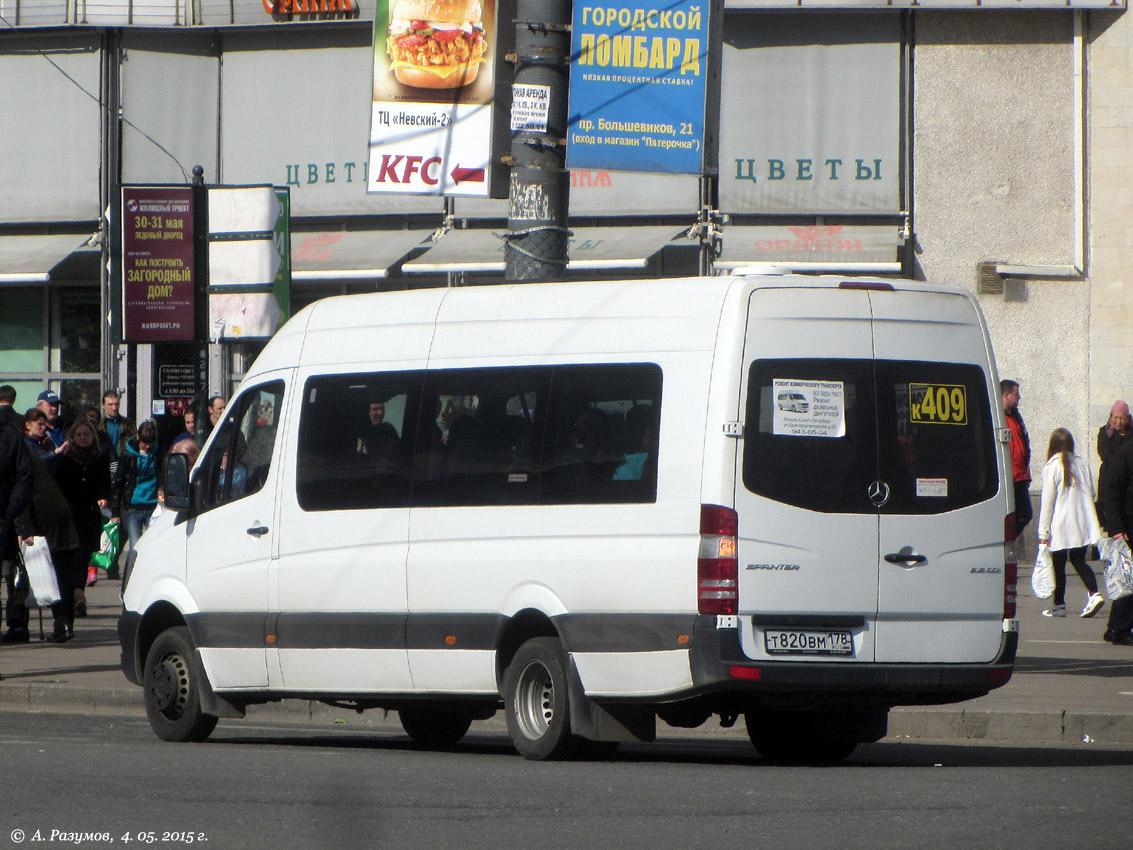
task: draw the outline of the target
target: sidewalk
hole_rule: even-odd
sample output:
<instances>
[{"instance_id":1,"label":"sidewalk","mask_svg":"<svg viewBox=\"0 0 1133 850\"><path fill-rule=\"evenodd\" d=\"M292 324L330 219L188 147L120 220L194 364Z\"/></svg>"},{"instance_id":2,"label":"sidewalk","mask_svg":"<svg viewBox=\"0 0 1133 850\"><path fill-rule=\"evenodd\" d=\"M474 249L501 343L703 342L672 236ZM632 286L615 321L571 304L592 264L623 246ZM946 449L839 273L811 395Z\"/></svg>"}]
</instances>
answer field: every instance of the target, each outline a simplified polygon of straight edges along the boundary
<instances>
[{"instance_id":1,"label":"sidewalk","mask_svg":"<svg viewBox=\"0 0 1133 850\"><path fill-rule=\"evenodd\" d=\"M1007 685L979 699L948 706L895 709L890 716L890 737L926 739L971 739L1077 743L1133 744L1133 647L1113 646L1102 640L1109 604L1093 619L1081 619L1076 614L1086 596L1076 575L1069 575L1068 606L1071 613L1066 619L1044 618L1039 612L1048 605L1030 594L1030 565L1020 565L1018 615L1021 622L1021 639L1015 674ZM60 645L39 641L37 610L32 610L32 643L0 646L0 711L91 713L144 716L141 691L126 680L120 670L116 625L119 609L119 582L103 580L87 591L89 616L76 621L76 640ZM372 710L360 715L302 700L249 707L248 718L335 723L344 718L348 724L400 729L395 716ZM720 730L707 723L700 734L744 734L742 723L732 730ZM658 725L658 734L687 736L691 730L671 730L662 723ZM484 729L503 730L502 713L483 725ZM51 612L44 612L44 634L51 633Z\"/></svg>"}]
</instances>

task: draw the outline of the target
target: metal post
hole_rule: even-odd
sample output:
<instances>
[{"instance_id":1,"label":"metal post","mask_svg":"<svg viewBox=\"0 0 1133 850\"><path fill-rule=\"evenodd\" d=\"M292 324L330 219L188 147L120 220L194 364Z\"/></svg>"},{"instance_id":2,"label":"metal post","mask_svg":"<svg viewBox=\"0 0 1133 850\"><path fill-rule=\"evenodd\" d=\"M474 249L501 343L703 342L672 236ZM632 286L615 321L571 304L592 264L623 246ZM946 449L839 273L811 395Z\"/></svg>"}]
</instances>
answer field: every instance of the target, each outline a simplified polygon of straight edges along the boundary
<instances>
[{"instance_id":1,"label":"metal post","mask_svg":"<svg viewBox=\"0 0 1133 850\"><path fill-rule=\"evenodd\" d=\"M515 85L547 85L550 89L546 133L520 131L513 136L508 228L505 253L507 281L546 281L564 279L568 254L568 222L569 179L565 164L569 77L571 0L519 0L516 19Z\"/></svg>"}]
</instances>

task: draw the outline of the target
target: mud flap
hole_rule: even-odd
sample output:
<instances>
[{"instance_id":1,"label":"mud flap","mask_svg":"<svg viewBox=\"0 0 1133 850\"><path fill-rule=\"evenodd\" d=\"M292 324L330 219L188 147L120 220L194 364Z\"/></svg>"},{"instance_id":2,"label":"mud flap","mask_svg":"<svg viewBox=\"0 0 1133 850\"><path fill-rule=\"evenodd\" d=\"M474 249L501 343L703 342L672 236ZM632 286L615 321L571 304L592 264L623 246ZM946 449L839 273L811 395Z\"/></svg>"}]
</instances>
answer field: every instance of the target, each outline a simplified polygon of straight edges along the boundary
<instances>
[{"instance_id":1,"label":"mud flap","mask_svg":"<svg viewBox=\"0 0 1133 850\"><path fill-rule=\"evenodd\" d=\"M204 671L204 667L199 650L195 650L193 655L200 699L201 712L219 718L228 718L241 719L245 717L245 708L243 703L234 702L214 692Z\"/></svg>"},{"instance_id":2,"label":"mud flap","mask_svg":"<svg viewBox=\"0 0 1133 850\"><path fill-rule=\"evenodd\" d=\"M652 707L633 705L600 705L585 694L574 660L568 654L569 701L571 733L579 737L592 741L632 741L653 742L656 737L656 717Z\"/></svg>"}]
</instances>

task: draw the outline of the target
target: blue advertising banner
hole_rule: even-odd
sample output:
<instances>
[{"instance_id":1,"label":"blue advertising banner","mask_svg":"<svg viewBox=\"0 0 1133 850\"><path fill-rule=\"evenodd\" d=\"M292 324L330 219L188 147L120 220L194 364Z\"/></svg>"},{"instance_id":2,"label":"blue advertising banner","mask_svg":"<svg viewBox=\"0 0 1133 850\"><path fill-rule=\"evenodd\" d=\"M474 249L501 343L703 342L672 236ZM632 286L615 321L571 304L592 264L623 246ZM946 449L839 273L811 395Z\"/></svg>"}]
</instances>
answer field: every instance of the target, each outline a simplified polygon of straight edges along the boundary
<instances>
[{"instance_id":1,"label":"blue advertising banner","mask_svg":"<svg viewBox=\"0 0 1133 850\"><path fill-rule=\"evenodd\" d=\"M580 0L574 4L567 158L567 168L693 174L702 172L705 141L705 108L708 76L709 6L708 0L624 0L617 6L591 6Z\"/></svg>"}]
</instances>

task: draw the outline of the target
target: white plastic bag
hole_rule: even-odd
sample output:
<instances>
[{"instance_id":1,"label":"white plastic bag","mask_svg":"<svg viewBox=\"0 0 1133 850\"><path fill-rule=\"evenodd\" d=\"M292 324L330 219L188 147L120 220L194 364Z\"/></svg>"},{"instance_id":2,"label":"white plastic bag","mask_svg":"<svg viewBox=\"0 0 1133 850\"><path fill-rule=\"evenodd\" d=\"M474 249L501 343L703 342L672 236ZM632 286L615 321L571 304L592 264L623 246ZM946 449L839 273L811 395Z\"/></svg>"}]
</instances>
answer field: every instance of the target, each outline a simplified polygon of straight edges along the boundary
<instances>
[{"instance_id":1,"label":"white plastic bag","mask_svg":"<svg viewBox=\"0 0 1133 850\"><path fill-rule=\"evenodd\" d=\"M21 544L21 554L31 585L31 589L37 604L41 607L46 607L60 601L61 597L48 544L45 537L35 535L29 543Z\"/></svg>"},{"instance_id":2,"label":"white plastic bag","mask_svg":"<svg viewBox=\"0 0 1133 850\"><path fill-rule=\"evenodd\" d=\"M1111 601L1126 596L1133 595L1133 561L1127 541L1123 538L1115 536L1104 540L1099 551L1103 562L1107 593Z\"/></svg>"},{"instance_id":3,"label":"white plastic bag","mask_svg":"<svg viewBox=\"0 0 1133 850\"><path fill-rule=\"evenodd\" d=\"M1031 580L1034 596L1039 599L1046 599L1052 596L1055 586L1053 567L1049 546L1045 544L1040 544L1038 550Z\"/></svg>"}]
</instances>

